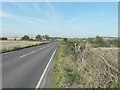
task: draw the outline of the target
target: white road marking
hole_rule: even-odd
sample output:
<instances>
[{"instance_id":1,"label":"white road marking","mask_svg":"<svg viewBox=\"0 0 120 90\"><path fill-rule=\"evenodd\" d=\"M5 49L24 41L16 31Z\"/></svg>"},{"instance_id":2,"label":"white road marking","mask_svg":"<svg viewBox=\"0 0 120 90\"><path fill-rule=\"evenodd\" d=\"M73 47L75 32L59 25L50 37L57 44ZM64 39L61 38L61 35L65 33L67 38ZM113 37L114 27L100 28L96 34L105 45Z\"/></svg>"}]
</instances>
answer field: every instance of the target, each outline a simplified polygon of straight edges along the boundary
<instances>
[{"instance_id":1,"label":"white road marking","mask_svg":"<svg viewBox=\"0 0 120 90\"><path fill-rule=\"evenodd\" d=\"M40 50L45 48L47 47L43 47L38 50Z\"/></svg>"},{"instance_id":2,"label":"white road marking","mask_svg":"<svg viewBox=\"0 0 120 90\"><path fill-rule=\"evenodd\" d=\"M44 76L49 66L54 55L57 49L58 48L56 48L51 57L46 67L43 72L41 77L40 78L38 83L37 84L36 88L39 88L40 86Z\"/></svg>"},{"instance_id":3,"label":"white road marking","mask_svg":"<svg viewBox=\"0 0 120 90\"><path fill-rule=\"evenodd\" d=\"M35 52L36 51L33 51L28 54L31 54Z\"/></svg>"},{"instance_id":4,"label":"white road marking","mask_svg":"<svg viewBox=\"0 0 120 90\"><path fill-rule=\"evenodd\" d=\"M18 58L22 58L35 52L37 51L33 51L29 53L21 56Z\"/></svg>"},{"instance_id":5,"label":"white road marking","mask_svg":"<svg viewBox=\"0 0 120 90\"><path fill-rule=\"evenodd\" d=\"M29 54L26 54L21 56L19 57L22 58L28 55Z\"/></svg>"}]
</instances>

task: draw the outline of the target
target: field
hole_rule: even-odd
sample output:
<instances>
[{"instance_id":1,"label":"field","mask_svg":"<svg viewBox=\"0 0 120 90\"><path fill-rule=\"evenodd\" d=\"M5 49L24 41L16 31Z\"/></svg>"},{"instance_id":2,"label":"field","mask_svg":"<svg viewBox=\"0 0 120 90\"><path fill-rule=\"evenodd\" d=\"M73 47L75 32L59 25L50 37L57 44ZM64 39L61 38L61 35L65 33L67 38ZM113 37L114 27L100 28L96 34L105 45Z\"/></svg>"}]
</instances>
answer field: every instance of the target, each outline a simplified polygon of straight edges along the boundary
<instances>
[{"instance_id":1,"label":"field","mask_svg":"<svg viewBox=\"0 0 120 90\"><path fill-rule=\"evenodd\" d=\"M118 81L118 77L119 79L120 72L118 69L118 48L116 47L103 47L93 48L90 43L83 43L79 42L79 45L75 46L74 43L75 42L69 41L71 42L66 41L68 42L61 42L56 54L55 59L56 64L55 64L52 75L53 81L52 87L57 88L120 88L120 84ZM82 49L81 46L81 45L83 45Z\"/></svg>"},{"instance_id":2,"label":"field","mask_svg":"<svg viewBox=\"0 0 120 90\"><path fill-rule=\"evenodd\" d=\"M42 42L38 41L24 41L16 40L18 41L12 40L5 40L7 41L0 40L0 45L1 49L0 47L0 52L5 52L13 50L22 48L30 46L37 45L45 43L47 43L47 41L40 41Z\"/></svg>"}]
</instances>

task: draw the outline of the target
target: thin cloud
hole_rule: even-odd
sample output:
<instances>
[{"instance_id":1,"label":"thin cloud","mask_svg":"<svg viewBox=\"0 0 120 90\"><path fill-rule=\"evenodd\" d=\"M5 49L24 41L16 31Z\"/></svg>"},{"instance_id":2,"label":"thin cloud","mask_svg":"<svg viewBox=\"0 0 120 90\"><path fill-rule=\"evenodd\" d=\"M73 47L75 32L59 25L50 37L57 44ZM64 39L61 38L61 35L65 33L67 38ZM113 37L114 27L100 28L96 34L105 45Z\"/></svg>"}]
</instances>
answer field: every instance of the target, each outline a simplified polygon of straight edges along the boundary
<instances>
[{"instance_id":1,"label":"thin cloud","mask_svg":"<svg viewBox=\"0 0 120 90\"><path fill-rule=\"evenodd\" d=\"M44 1L46 2L47 10L46 14L44 14L46 19L50 21L51 23L52 24L57 25L55 24L60 24L61 20L63 23L63 17L62 19L61 13L59 13L57 12L55 6L54 8L55 4L54 5L50 2L49 1L49 0Z\"/></svg>"},{"instance_id":2,"label":"thin cloud","mask_svg":"<svg viewBox=\"0 0 120 90\"><path fill-rule=\"evenodd\" d=\"M28 10L28 11L32 9L25 3L20 3L12 2L11 0L11 4L12 4L18 8L22 10Z\"/></svg>"},{"instance_id":3,"label":"thin cloud","mask_svg":"<svg viewBox=\"0 0 120 90\"><path fill-rule=\"evenodd\" d=\"M16 16L12 14L1 11L0 12L0 17L9 17L16 18Z\"/></svg>"},{"instance_id":4,"label":"thin cloud","mask_svg":"<svg viewBox=\"0 0 120 90\"><path fill-rule=\"evenodd\" d=\"M0 12L0 17L3 17L4 16L2 12Z\"/></svg>"},{"instance_id":5,"label":"thin cloud","mask_svg":"<svg viewBox=\"0 0 120 90\"><path fill-rule=\"evenodd\" d=\"M37 18L25 17L24 18L31 21L32 21L37 24L47 24L48 22L48 21L43 19Z\"/></svg>"},{"instance_id":6,"label":"thin cloud","mask_svg":"<svg viewBox=\"0 0 120 90\"><path fill-rule=\"evenodd\" d=\"M95 12L90 12L92 13L87 13L81 14L77 16L74 16L70 21L69 19L69 23L75 23L79 21L82 21L87 18L89 19L91 17L95 16Z\"/></svg>"},{"instance_id":7,"label":"thin cloud","mask_svg":"<svg viewBox=\"0 0 120 90\"><path fill-rule=\"evenodd\" d=\"M47 23L48 21L47 20L34 18L28 17L17 16L13 14L9 13L3 12L0 11L0 17L6 17L7 19L7 17L16 19L17 20L24 22L31 23L39 24L40 23Z\"/></svg>"},{"instance_id":8,"label":"thin cloud","mask_svg":"<svg viewBox=\"0 0 120 90\"><path fill-rule=\"evenodd\" d=\"M92 12L90 13L82 14L72 18L69 22L72 24L73 23L83 22L86 21L84 22L89 21L96 21L99 20L97 21L103 20L107 20L105 19L109 20L106 18L109 18L109 14L108 16L107 13L100 13L96 12ZM95 20L95 18L96 18L96 19Z\"/></svg>"},{"instance_id":9,"label":"thin cloud","mask_svg":"<svg viewBox=\"0 0 120 90\"><path fill-rule=\"evenodd\" d=\"M39 5L36 3L34 3L33 6L36 11L39 11L40 9Z\"/></svg>"},{"instance_id":10,"label":"thin cloud","mask_svg":"<svg viewBox=\"0 0 120 90\"><path fill-rule=\"evenodd\" d=\"M46 3L49 8L52 15L53 17L54 15L55 14L53 5L48 1L50 0L46 0Z\"/></svg>"},{"instance_id":11,"label":"thin cloud","mask_svg":"<svg viewBox=\"0 0 120 90\"><path fill-rule=\"evenodd\" d=\"M102 17L108 15L105 13L101 13L97 14L97 16Z\"/></svg>"},{"instance_id":12,"label":"thin cloud","mask_svg":"<svg viewBox=\"0 0 120 90\"><path fill-rule=\"evenodd\" d=\"M72 18L69 22L69 23L73 23L79 20L83 17L83 15L79 15L79 16Z\"/></svg>"}]
</instances>

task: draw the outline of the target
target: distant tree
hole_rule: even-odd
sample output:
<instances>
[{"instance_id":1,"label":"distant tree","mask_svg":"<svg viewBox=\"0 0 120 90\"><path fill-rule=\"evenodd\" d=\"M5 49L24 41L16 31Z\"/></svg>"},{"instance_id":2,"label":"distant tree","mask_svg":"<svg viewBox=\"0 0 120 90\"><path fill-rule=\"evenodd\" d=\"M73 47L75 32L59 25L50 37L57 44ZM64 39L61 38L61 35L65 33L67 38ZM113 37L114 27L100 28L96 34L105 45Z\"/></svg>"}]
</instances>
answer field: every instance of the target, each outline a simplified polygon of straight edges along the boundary
<instances>
[{"instance_id":1,"label":"distant tree","mask_svg":"<svg viewBox=\"0 0 120 90\"><path fill-rule=\"evenodd\" d=\"M62 39L66 42L67 40L67 38Z\"/></svg>"},{"instance_id":2,"label":"distant tree","mask_svg":"<svg viewBox=\"0 0 120 90\"><path fill-rule=\"evenodd\" d=\"M102 37L96 36L95 41L94 40L95 47L106 47L107 45L107 44Z\"/></svg>"},{"instance_id":3,"label":"distant tree","mask_svg":"<svg viewBox=\"0 0 120 90\"><path fill-rule=\"evenodd\" d=\"M1 37L0 40L8 40L7 37Z\"/></svg>"},{"instance_id":4,"label":"distant tree","mask_svg":"<svg viewBox=\"0 0 120 90\"><path fill-rule=\"evenodd\" d=\"M17 37L15 37L14 40L17 40Z\"/></svg>"},{"instance_id":5,"label":"distant tree","mask_svg":"<svg viewBox=\"0 0 120 90\"><path fill-rule=\"evenodd\" d=\"M116 39L114 40L109 40L107 41L110 46L113 46L118 47L118 40Z\"/></svg>"},{"instance_id":6,"label":"distant tree","mask_svg":"<svg viewBox=\"0 0 120 90\"><path fill-rule=\"evenodd\" d=\"M44 36L46 40L49 40L51 38L47 35Z\"/></svg>"},{"instance_id":7,"label":"distant tree","mask_svg":"<svg viewBox=\"0 0 120 90\"><path fill-rule=\"evenodd\" d=\"M87 41L92 44L94 40L94 38L88 38Z\"/></svg>"},{"instance_id":8,"label":"distant tree","mask_svg":"<svg viewBox=\"0 0 120 90\"><path fill-rule=\"evenodd\" d=\"M28 35L24 35L21 39L22 40L29 40L30 39Z\"/></svg>"},{"instance_id":9,"label":"distant tree","mask_svg":"<svg viewBox=\"0 0 120 90\"><path fill-rule=\"evenodd\" d=\"M29 41L34 41L34 39L29 39Z\"/></svg>"},{"instance_id":10,"label":"distant tree","mask_svg":"<svg viewBox=\"0 0 120 90\"><path fill-rule=\"evenodd\" d=\"M42 36L41 35L37 35L36 38L36 40L40 40L38 41L42 40Z\"/></svg>"}]
</instances>

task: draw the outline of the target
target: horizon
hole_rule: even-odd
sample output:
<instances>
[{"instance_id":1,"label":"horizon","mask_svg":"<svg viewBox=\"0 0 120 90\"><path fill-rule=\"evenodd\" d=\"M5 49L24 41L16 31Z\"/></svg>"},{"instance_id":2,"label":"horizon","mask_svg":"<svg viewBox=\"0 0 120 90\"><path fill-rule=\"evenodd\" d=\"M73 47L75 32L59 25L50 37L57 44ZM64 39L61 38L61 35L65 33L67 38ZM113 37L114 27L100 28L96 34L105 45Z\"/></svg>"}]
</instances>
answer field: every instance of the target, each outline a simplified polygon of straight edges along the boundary
<instances>
[{"instance_id":1,"label":"horizon","mask_svg":"<svg viewBox=\"0 0 120 90\"><path fill-rule=\"evenodd\" d=\"M26 34L27 35L34 36L38 34L42 35L46 35L46 34L52 37L58 37L77 38L81 38L96 37L97 35L102 36L114 37L118 37L118 3L116 2L21 2L23 3L17 2L4 2L0 4L1 6L2 4L2 8L0 11L0 18L1 22L0 22L3 26L1 34L2 36L11 37L21 37Z\"/></svg>"},{"instance_id":2,"label":"horizon","mask_svg":"<svg viewBox=\"0 0 120 90\"><path fill-rule=\"evenodd\" d=\"M83 38L86 38L87 39L87 38L96 38L98 36L103 38L118 38L118 36L99 36L99 35L97 35L93 37L57 37L57 36L55 37L55 36L50 36L48 35L49 37L51 37L51 38L68 38L68 39L83 39ZM27 34L23 35L23 36L16 37L16 36L11 36L12 37L0 36L0 38L2 38L5 37L9 39L13 39L13 38L21 38ZM35 39L37 35L40 35L40 34L38 34L33 36L28 35L31 39ZM45 35L41 35L41 36L45 36ZM46 34L47 35L47 34Z\"/></svg>"}]
</instances>

